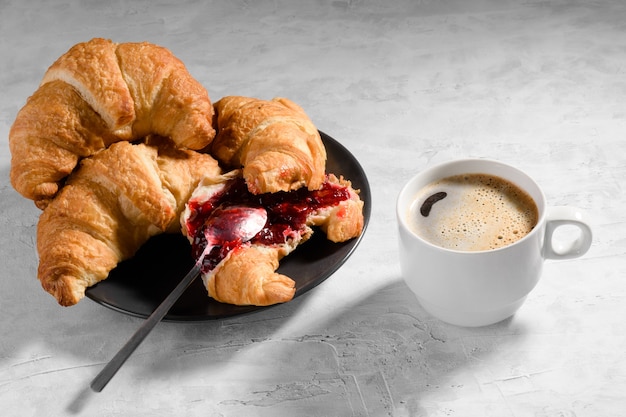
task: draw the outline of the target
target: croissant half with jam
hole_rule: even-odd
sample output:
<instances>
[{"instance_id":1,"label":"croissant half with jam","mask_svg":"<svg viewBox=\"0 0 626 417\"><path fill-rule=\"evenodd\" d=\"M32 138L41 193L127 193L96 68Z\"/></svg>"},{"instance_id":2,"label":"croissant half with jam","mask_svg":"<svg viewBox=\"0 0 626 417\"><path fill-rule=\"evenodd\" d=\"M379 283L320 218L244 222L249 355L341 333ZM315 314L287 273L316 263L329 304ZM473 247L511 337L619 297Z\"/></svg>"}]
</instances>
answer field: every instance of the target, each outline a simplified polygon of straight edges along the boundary
<instances>
[{"instance_id":1,"label":"croissant half with jam","mask_svg":"<svg viewBox=\"0 0 626 417\"><path fill-rule=\"evenodd\" d=\"M60 304L66 306L73 305L83 298L86 288L106 278L111 270L120 262L131 257L152 236L167 232L180 233L179 217L191 195L203 176L218 176L221 171L216 160L209 155L187 150L177 149L165 138L151 137L146 144L132 144L128 142L118 142L88 158L82 160L78 169L69 176L64 187L43 211L40 217L37 230L37 247L40 259L38 277L44 289L55 297Z\"/></svg>"},{"instance_id":2,"label":"croissant half with jam","mask_svg":"<svg viewBox=\"0 0 626 417\"><path fill-rule=\"evenodd\" d=\"M182 230L192 244L194 256L198 257L205 252L206 242L203 238L204 220L210 217L213 211L219 208L245 206L266 209L268 219L263 229L248 242L239 245L227 252L218 249L207 254L202 263L202 277L209 296L221 302L240 305L252 305L263 306L290 301L295 293L295 283L291 278L277 272L279 261L309 239L314 232L313 226L318 226L332 242L342 242L359 236L364 226L363 203L349 181L331 174L326 176L321 186L315 190L300 188L294 191L257 194L251 194L239 171L235 170L220 177L205 178L194 192L181 217Z\"/></svg>"},{"instance_id":3,"label":"croissant half with jam","mask_svg":"<svg viewBox=\"0 0 626 417\"><path fill-rule=\"evenodd\" d=\"M113 143L124 140L133 141L152 133L168 137L180 148L200 149L209 145L215 135L212 123L214 109L205 88L190 75L183 63L165 48L149 43L117 43L104 39L96 38L74 46L49 67L39 87L19 112L9 134L9 142L12 155L10 178L15 189L25 197L34 200L38 207L43 209L59 190L63 181L72 171L80 160L108 147Z\"/></svg>"}]
</instances>

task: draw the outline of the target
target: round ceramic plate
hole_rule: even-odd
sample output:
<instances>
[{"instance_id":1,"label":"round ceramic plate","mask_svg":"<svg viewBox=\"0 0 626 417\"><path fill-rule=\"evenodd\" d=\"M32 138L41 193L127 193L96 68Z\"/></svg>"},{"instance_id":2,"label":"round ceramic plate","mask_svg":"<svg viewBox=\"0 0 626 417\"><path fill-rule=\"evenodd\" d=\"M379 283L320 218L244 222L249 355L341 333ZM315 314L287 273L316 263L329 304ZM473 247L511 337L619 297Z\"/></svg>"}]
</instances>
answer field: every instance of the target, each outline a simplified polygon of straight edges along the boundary
<instances>
[{"instance_id":1,"label":"round ceramic plate","mask_svg":"<svg viewBox=\"0 0 626 417\"><path fill-rule=\"evenodd\" d=\"M107 279L86 290L87 297L107 307L134 316L147 318L193 266L190 246L186 238L181 235L158 235L143 245L133 258L119 264L109 275ZM352 182L353 188L360 190L360 197L364 202L364 230L359 237L343 243L334 243L326 239L323 232L315 231L310 239L281 261L278 271L292 278L296 283L295 298L307 292L331 276L348 258L358 245L368 223L371 211L371 198L369 184L364 171L353 155L337 141L320 131L327 153L327 172L342 175ZM220 303L208 297L202 281L199 277L185 292L163 319L169 321L193 321L218 319L256 312L269 307L241 306Z\"/></svg>"}]
</instances>

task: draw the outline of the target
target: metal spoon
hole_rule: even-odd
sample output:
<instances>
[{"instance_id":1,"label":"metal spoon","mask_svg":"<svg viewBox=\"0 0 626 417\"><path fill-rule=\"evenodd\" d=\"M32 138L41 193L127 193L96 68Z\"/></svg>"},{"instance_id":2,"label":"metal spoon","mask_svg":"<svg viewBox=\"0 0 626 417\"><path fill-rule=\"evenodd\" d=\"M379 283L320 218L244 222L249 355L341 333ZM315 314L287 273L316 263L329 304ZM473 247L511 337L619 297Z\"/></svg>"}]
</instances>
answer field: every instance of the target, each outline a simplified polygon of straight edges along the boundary
<instances>
[{"instance_id":1,"label":"metal spoon","mask_svg":"<svg viewBox=\"0 0 626 417\"><path fill-rule=\"evenodd\" d=\"M153 329L163 318L178 299L195 279L199 276L204 258L211 250L215 246L225 242L239 241L243 243L253 238L264 226L267 220L267 212L262 208L255 208L240 206L234 206L215 209L205 224L207 225L205 235L208 244L194 266L174 289L153 312L126 343L93 380L90 385L93 391L100 392L117 372L129 357Z\"/></svg>"}]
</instances>

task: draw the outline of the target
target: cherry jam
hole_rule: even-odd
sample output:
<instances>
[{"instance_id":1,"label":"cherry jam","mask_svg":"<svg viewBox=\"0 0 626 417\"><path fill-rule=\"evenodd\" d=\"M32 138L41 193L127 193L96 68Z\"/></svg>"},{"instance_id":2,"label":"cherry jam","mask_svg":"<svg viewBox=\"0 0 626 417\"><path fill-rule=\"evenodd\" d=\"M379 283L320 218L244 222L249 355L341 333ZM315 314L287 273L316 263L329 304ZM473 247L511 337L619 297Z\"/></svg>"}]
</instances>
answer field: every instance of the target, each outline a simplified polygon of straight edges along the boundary
<instances>
[{"instance_id":1,"label":"cherry jam","mask_svg":"<svg viewBox=\"0 0 626 417\"><path fill-rule=\"evenodd\" d=\"M186 222L189 235L194 237L192 245L192 252L195 259L199 258L203 252L207 244L204 231L206 220L216 208L240 205L251 207L261 207L266 210L268 218L264 228L250 240L251 243L270 246L283 244L300 233L305 229L308 216L318 210L336 205L350 198L350 192L346 187L325 181L320 189L311 191L305 188L292 191L261 194L256 195L249 192L244 178L237 178L228 182L223 189L215 194L206 202L191 200L188 204L190 215ZM202 268L203 272L210 271L226 257L229 252L240 246L241 242L234 241L217 246L204 258Z\"/></svg>"}]
</instances>

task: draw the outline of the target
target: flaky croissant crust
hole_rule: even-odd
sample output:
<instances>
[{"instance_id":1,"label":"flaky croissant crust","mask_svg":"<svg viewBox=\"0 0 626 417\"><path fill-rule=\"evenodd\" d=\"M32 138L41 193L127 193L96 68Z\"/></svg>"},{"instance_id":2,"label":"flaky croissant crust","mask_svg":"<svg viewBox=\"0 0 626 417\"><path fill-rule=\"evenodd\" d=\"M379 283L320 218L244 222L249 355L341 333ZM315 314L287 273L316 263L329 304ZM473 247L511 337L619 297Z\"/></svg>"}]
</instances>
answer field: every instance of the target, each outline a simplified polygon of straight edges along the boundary
<instances>
[{"instance_id":1,"label":"flaky croissant crust","mask_svg":"<svg viewBox=\"0 0 626 417\"><path fill-rule=\"evenodd\" d=\"M143 243L156 234L167 232L180 232L179 217L202 175L217 175L221 172L217 162L209 155L192 151L176 149L163 138L151 138L148 145L119 142L89 158L83 160L79 169L72 174L59 194L43 211L39 220L37 232L37 247L40 257L38 277L44 289L54 296L61 305L67 306L75 304L84 297L85 289L106 278L111 270L120 262L133 256Z\"/></svg>"},{"instance_id":2,"label":"flaky croissant crust","mask_svg":"<svg viewBox=\"0 0 626 417\"><path fill-rule=\"evenodd\" d=\"M49 67L38 89L19 112L9 134L9 141L12 157L10 179L15 189L25 197L34 200L37 206L43 209L61 188L63 179L72 172L80 159L92 155L118 141L140 139L149 134L156 134L168 137L180 148L200 149L209 145L216 133L212 126L213 107L205 88L191 76L182 62L167 49L150 43L115 43L106 39L96 38L74 46Z\"/></svg>"},{"instance_id":3,"label":"flaky croissant crust","mask_svg":"<svg viewBox=\"0 0 626 417\"><path fill-rule=\"evenodd\" d=\"M279 97L269 100L238 96L226 96L215 102L217 134L211 146L212 153L225 166L233 168L242 168L244 177L251 192L257 194L271 192L294 190L303 187L313 190L320 188L325 176L326 151L318 131L303 109L291 100Z\"/></svg>"}]
</instances>

